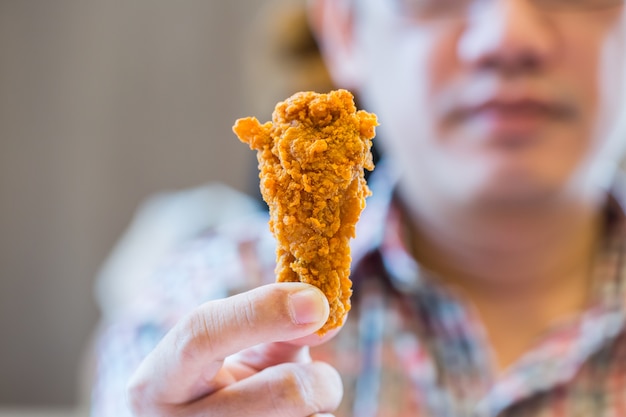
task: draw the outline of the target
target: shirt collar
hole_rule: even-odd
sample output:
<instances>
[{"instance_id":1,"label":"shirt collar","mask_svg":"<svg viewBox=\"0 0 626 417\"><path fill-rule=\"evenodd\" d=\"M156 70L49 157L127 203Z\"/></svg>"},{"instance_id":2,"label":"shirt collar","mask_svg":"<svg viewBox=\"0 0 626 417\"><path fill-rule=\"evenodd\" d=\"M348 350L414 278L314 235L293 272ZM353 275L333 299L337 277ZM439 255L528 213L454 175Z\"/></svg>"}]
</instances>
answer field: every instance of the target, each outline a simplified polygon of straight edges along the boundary
<instances>
[{"instance_id":1,"label":"shirt collar","mask_svg":"<svg viewBox=\"0 0 626 417\"><path fill-rule=\"evenodd\" d=\"M368 269L359 267L366 263L371 266L371 254L376 257L382 265L386 277L393 288L403 293L412 293L421 288L424 282L423 275L427 273L414 259L405 245L404 234L404 225L396 196L397 185L399 180L399 173L389 161L382 159L377 165L368 182L372 195L366 202L366 207L356 228L356 238L352 242L353 271Z\"/></svg>"}]
</instances>

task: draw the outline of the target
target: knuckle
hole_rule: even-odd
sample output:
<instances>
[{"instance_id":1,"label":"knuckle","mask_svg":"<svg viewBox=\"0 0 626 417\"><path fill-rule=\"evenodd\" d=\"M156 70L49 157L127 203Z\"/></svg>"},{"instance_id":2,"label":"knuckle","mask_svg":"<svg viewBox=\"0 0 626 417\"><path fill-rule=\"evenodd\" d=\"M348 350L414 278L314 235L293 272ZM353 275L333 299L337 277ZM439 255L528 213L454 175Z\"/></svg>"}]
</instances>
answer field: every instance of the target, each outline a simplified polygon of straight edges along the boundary
<instances>
[{"instance_id":1,"label":"knuckle","mask_svg":"<svg viewBox=\"0 0 626 417\"><path fill-rule=\"evenodd\" d=\"M323 362L313 362L311 366L316 367L318 371L317 377L318 381L324 392L323 397L325 400L325 405L327 410L334 410L339 406L343 397L343 383L339 372L334 367L327 363Z\"/></svg>"},{"instance_id":2,"label":"knuckle","mask_svg":"<svg viewBox=\"0 0 626 417\"><path fill-rule=\"evenodd\" d=\"M303 375L302 368L293 366L286 372L284 377L283 394L288 398L294 399L293 401L302 406L307 406L314 405L312 399L311 385L307 375Z\"/></svg>"},{"instance_id":3,"label":"knuckle","mask_svg":"<svg viewBox=\"0 0 626 417\"><path fill-rule=\"evenodd\" d=\"M201 351L210 351L213 349L214 337L213 337L215 325L203 308L199 308L183 319L181 323L182 331L178 331L174 340L175 350L180 360L184 361L196 358Z\"/></svg>"},{"instance_id":4,"label":"knuckle","mask_svg":"<svg viewBox=\"0 0 626 417\"><path fill-rule=\"evenodd\" d=\"M126 401L128 406L131 411L133 416L139 417L148 415L148 410L146 398L146 390L147 386L146 382L140 379L136 376L132 376L126 386L125 395L126 393Z\"/></svg>"},{"instance_id":5,"label":"knuckle","mask_svg":"<svg viewBox=\"0 0 626 417\"><path fill-rule=\"evenodd\" d=\"M157 400L155 396L150 394L151 384L149 380L141 376L136 372L129 380L125 388L126 404L130 413L133 417L159 417L172 416L175 411L175 407Z\"/></svg>"},{"instance_id":6,"label":"knuckle","mask_svg":"<svg viewBox=\"0 0 626 417\"><path fill-rule=\"evenodd\" d=\"M245 335L252 331L256 331L258 324L257 299L251 295L244 293L239 296L218 300L210 301L202 305L186 316L178 323L170 341L173 346L175 354L180 361L186 362L199 357L206 357L207 353L221 352L224 347L225 339L234 335Z\"/></svg>"},{"instance_id":7,"label":"knuckle","mask_svg":"<svg viewBox=\"0 0 626 417\"><path fill-rule=\"evenodd\" d=\"M241 328L245 328L249 329L255 327L257 320L256 303L253 297L249 294L242 294L242 302L233 307L236 309L234 316L237 318L238 324Z\"/></svg>"},{"instance_id":8,"label":"knuckle","mask_svg":"<svg viewBox=\"0 0 626 417\"><path fill-rule=\"evenodd\" d=\"M192 314L188 316L187 322L188 330L188 334L195 340L211 341L211 336L214 330L214 323L210 314L203 308L200 308L195 310Z\"/></svg>"},{"instance_id":9,"label":"knuckle","mask_svg":"<svg viewBox=\"0 0 626 417\"><path fill-rule=\"evenodd\" d=\"M295 364L285 364L280 371L280 378L269 383L269 394L273 400L273 404L277 414L274 415L287 416L293 415L295 409L308 415L320 410L320 400L316 394L311 377L305 367Z\"/></svg>"}]
</instances>

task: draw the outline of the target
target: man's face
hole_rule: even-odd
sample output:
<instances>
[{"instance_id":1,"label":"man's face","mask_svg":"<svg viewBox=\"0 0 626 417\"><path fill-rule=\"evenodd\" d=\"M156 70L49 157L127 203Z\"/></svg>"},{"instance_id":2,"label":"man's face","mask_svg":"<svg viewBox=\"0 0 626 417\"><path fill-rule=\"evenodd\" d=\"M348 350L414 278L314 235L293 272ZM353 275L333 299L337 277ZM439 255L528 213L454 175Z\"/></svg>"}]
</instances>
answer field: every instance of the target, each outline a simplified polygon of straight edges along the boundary
<instances>
[{"instance_id":1,"label":"man's face","mask_svg":"<svg viewBox=\"0 0 626 417\"><path fill-rule=\"evenodd\" d=\"M584 190L590 185L597 186L602 168L619 159L618 131L623 132L625 77L626 19L622 4L595 10L542 10L538 0L480 0L463 15L418 18L396 8L400 0L357 0L356 4L354 49L363 75L357 85L366 109L377 112L381 124L379 134L383 146L405 171L405 192L434 194L465 204L527 202ZM445 0L449 5L459 0Z\"/></svg>"}]
</instances>

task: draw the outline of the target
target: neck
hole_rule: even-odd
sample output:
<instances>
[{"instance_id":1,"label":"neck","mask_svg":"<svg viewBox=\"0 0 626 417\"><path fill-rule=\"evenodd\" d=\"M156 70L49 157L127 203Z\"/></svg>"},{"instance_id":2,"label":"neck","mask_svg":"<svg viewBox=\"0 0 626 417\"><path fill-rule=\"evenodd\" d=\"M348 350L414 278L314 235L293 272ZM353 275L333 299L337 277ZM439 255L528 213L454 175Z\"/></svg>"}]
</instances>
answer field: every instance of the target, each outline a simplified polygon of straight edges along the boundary
<instances>
[{"instance_id":1,"label":"neck","mask_svg":"<svg viewBox=\"0 0 626 417\"><path fill-rule=\"evenodd\" d=\"M602 225L602 215L598 199L587 199L583 203L563 200L543 204L492 207L454 211L440 209L436 211L418 210L408 213L413 225L412 245L415 256L422 265L434 272L437 277L465 297L476 309L490 337L500 367L507 365L523 353L537 336L556 321L562 320L581 311L588 300L591 268Z\"/></svg>"},{"instance_id":2,"label":"neck","mask_svg":"<svg viewBox=\"0 0 626 417\"><path fill-rule=\"evenodd\" d=\"M588 202L558 201L544 204L471 208L466 207L457 211L439 208L430 212L418 210L407 213L412 223L412 244L415 255L422 264L456 285L485 287L496 291L500 290L541 288L564 276L590 267L602 226L601 200L591 198Z\"/></svg>"}]
</instances>

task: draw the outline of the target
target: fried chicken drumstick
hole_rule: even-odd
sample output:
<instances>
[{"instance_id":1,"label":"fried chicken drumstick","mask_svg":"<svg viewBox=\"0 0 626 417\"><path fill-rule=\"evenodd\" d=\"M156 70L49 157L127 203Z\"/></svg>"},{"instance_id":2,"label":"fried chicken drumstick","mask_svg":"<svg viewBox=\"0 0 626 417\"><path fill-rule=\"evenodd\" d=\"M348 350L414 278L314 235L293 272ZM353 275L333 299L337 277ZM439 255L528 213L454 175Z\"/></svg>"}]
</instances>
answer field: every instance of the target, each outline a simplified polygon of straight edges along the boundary
<instances>
[{"instance_id":1,"label":"fried chicken drumstick","mask_svg":"<svg viewBox=\"0 0 626 417\"><path fill-rule=\"evenodd\" d=\"M364 169L373 170L371 143L377 124L376 116L361 110L357 111L352 94L344 89L324 94L301 92L276 105L271 122L260 124L256 118L238 119L233 130L239 138L257 152L259 164L262 194L270 209L270 229L277 241L277 281L286 282L300 281L318 286L327 296L330 306L330 318L318 332L321 335L341 324L350 308L351 282L349 278L351 261L349 241L355 234L355 225L365 204L365 199L370 193L364 178Z\"/></svg>"}]
</instances>

